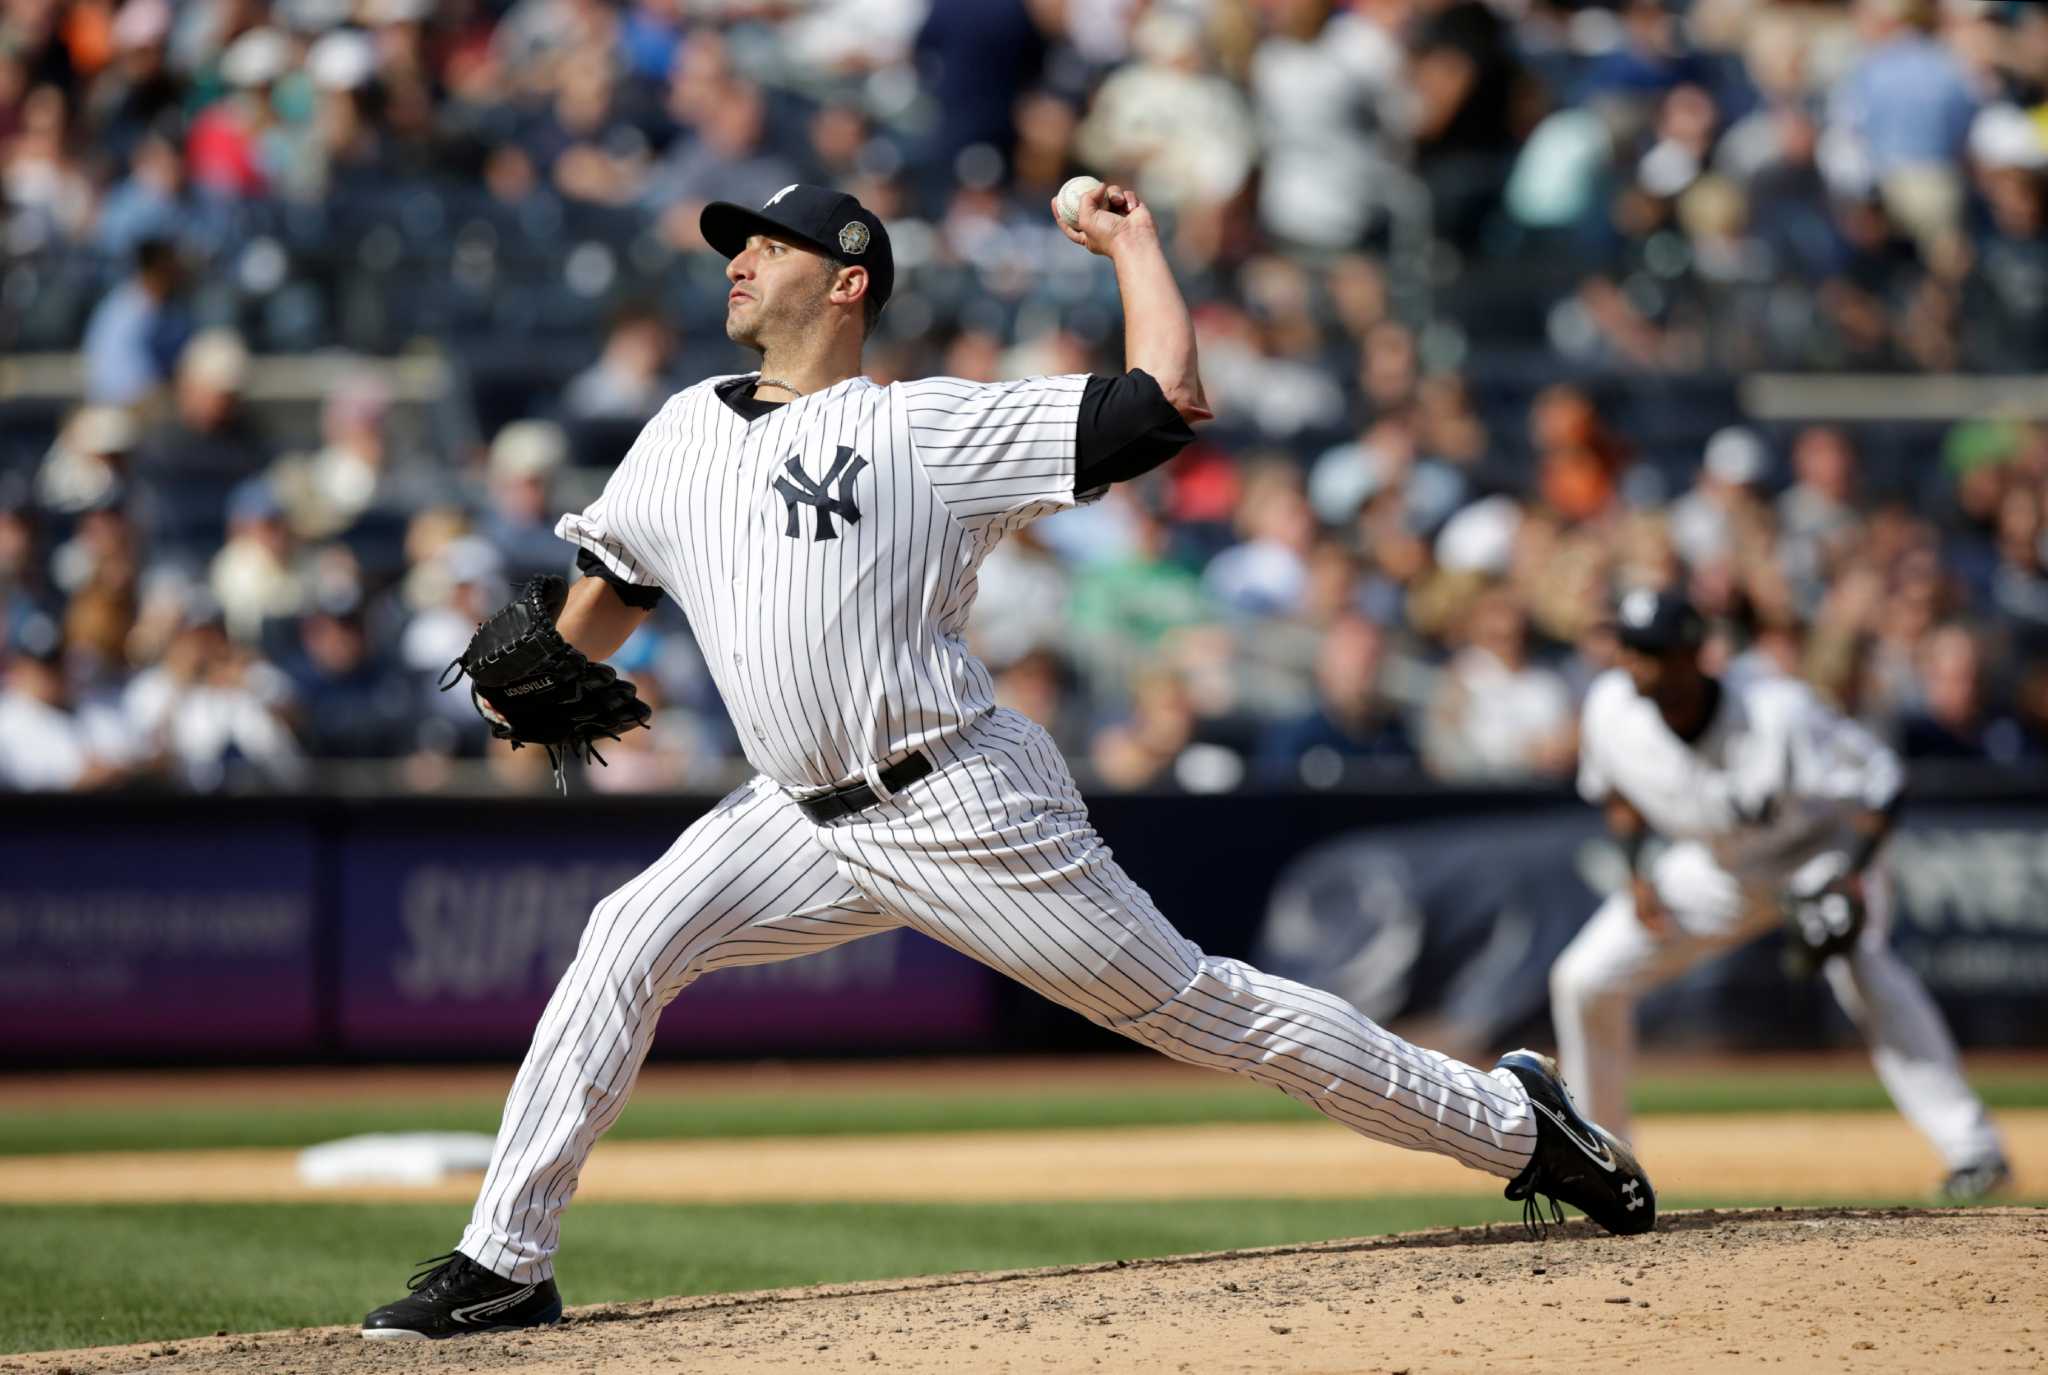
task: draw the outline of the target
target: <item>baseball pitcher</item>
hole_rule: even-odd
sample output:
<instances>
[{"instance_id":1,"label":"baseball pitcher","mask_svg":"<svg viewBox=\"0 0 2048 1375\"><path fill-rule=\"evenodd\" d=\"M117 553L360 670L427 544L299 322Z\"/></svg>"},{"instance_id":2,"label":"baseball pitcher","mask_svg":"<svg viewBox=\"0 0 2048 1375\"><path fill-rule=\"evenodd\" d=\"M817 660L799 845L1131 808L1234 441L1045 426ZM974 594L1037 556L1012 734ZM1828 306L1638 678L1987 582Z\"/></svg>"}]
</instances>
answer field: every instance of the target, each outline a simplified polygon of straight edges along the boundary
<instances>
[{"instance_id":1,"label":"baseball pitcher","mask_svg":"<svg viewBox=\"0 0 2048 1375\"><path fill-rule=\"evenodd\" d=\"M589 1152L626 1103L663 1008L696 980L732 966L786 959L903 926L944 942L1095 1022L1181 1061L1252 1076L1375 1140L1442 1154L1501 1179L1532 1215L1541 1196L1572 1203L1612 1232L1647 1232L1656 1217L1651 1183L1624 1145L1578 1115L1548 1058L1517 1051L1486 1072L1400 1041L1334 996L1195 949L1112 860L1047 732L994 702L989 672L963 646L980 563L1007 532L1158 466L1192 439L1189 423L1208 419L1190 320L1148 210L1131 191L1096 186L1060 222L1071 241L1112 261L1123 299L1127 372L983 384L946 377L882 386L861 375L862 347L894 285L888 229L850 195L792 184L755 209L717 202L702 212L704 238L730 261L726 333L762 356L758 372L703 380L672 397L641 433L595 503L558 524L587 575L567 590L539 587L482 630L463 662L481 707L507 737L574 754L645 719L645 706L601 662L665 594L685 610L756 775L683 832L662 859L597 905L516 1077L473 1217L454 1251L416 1274L408 1296L367 1315L365 1338L433 1337L554 1322L562 1308L552 1273L561 1221Z\"/></svg>"}]
</instances>

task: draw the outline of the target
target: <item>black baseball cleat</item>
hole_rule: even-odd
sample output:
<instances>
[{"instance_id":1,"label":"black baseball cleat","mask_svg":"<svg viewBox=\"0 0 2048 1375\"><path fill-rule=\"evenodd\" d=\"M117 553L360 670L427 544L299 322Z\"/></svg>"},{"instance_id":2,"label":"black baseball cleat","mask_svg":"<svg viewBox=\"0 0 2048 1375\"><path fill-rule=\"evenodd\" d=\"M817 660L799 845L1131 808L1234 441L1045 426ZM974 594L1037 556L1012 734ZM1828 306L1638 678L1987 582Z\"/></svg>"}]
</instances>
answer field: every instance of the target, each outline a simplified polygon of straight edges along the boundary
<instances>
[{"instance_id":1,"label":"black baseball cleat","mask_svg":"<svg viewBox=\"0 0 2048 1375\"><path fill-rule=\"evenodd\" d=\"M1559 1201L1573 1205L1610 1233L1626 1235L1651 1231L1656 1217L1655 1192L1647 1175L1625 1144L1579 1114L1552 1058L1523 1048L1504 1055L1496 1066L1510 1071L1525 1087L1536 1115L1537 1141L1529 1165L1505 1187L1506 1199L1525 1202L1525 1223L1539 1235L1545 1226L1539 1196L1549 1199L1551 1216L1561 1224L1564 1220Z\"/></svg>"},{"instance_id":2,"label":"black baseball cleat","mask_svg":"<svg viewBox=\"0 0 2048 1375\"><path fill-rule=\"evenodd\" d=\"M367 1339L440 1339L476 1333L552 1325L560 1321L564 1307L553 1279L523 1284L499 1277L458 1252L426 1260L408 1282L409 1296L370 1312L363 1321L361 1336Z\"/></svg>"},{"instance_id":3,"label":"black baseball cleat","mask_svg":"<svg viewBox=\"0 0 2048 1375\"><path fill-rule=\"evenodd\" d=\"M2002 1156L1994 1156L1950 1172L1945 1178L1939 1190L1941 1201L1952 1204L1968 1204L1982 1201L2009 1188L2012 1183L2012 1172L2008 1161Z\"/></svg>"}]
</instances>

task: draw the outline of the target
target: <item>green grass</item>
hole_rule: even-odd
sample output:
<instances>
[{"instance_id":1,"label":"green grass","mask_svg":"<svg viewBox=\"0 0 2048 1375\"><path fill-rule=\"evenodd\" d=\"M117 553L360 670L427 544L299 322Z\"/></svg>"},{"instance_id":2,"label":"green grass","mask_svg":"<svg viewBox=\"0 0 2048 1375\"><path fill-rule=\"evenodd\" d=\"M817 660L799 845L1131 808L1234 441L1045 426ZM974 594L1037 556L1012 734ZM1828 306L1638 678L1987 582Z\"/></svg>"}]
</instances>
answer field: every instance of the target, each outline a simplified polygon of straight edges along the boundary
<instances>
[{"instance_id":1,"label":"green grass","mask_svg":"<svg viewBox=\"0 0 2048 1375\"><path fill-rule=\"evenodd\" d=\"M1744 1070L1641 1078L1632 1088L1631 1101L1638 1115L1789 1111L1816 1112L1891 1108L1891 1103L1875 1075L1867 1071ZM1996 1109L2048 1108L2048 1075L2035 1068L2001 1068L1976 1071L1968 1076L1989 1107Z\"/></svg>"},{"instance_id":2,"label":"green grass","mask_svg":"<svg viewBox=\"0 0 2048 1375\"><path fill-rule=\"evenodd\" d=\"M609 1135L613 1139L687 1139L1305 1120L1310 1110L1271 1090L1218 1076L1213 1084L1195 1088L964 1093L954 1090L879 1093L807 1092L785 1098L757 1093L692 1096L646 1092L636 1098ZM323 1102L311 1097L256 1104L66 1108L0 1115L0 1156L84 1151L303 1146L360 1132L408 1130L495 1130L503 1099L496 1097ZM1635 1088L1635 1101L1641 1113L1878 1109L1889 1106L1882 1089L1869 1073L1760 1071L1646 1078ZM2023 1069L1995 1069L1972 1077L1993 1108L2048 1107L2048 1076Z\"/></svg>"},{"instance_id":3,"label":"green grass","mask_svg":"<svg viewBox=\"0 0 2048 1375\"><path fill-rule=\"evenodd\" d=\"M1345 1201L1314 1200L1008 1205L790 1205L730 1207L581 1203L566 1217L560 1265L565 1301L574 1304L1294 1243L1519 1218L1519 1207L1496 1199L1451 1197ZM0 1311L0 1353L93 1346L354 1321L373 1306L399 1296L411 1262L446 1250L458 1236L468 1211L459 1205L32 1205L9 1208L1 1267L10 1299Z\"/></svg>"},{"instance_id":4,"label":"green grass","mask_svg":"<svg viewBox=\"0 0 2048 1375\"><path fill-rule=\"evenodd\" d=\"M787 1098L753 1094L682 1096L645 1093L636 1096L607 1138L633 1140L826 1135L1297 1120L1313 1114L1276 1092L1219 1078L1218 1086L1190 1091L1068 1091L1029 1095L943 1091L882 1093L806 1092ZM503 1099L497 1098L407 1098L381 1102L312 1102L59 1109L33 1115L0 1113L0 1155L99 1150L190 1149L235 1146L302 1146L357 1132L401 1130L496 1130Z\"/></svg>"}]
</instances>

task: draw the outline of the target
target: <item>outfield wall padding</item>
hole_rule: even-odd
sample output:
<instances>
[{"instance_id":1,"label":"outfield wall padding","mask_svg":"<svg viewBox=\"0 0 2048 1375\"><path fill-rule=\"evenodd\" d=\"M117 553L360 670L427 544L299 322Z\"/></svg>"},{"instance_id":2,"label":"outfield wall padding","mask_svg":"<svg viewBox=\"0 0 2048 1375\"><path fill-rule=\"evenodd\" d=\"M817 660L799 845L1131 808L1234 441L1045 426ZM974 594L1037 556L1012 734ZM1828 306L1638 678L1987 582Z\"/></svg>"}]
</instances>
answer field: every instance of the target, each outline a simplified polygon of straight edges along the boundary
<instances>
[{"instance_id":1,"label":"outfield wall padding","mask_svg":"<svg viewBox=\"0 0 2048 1375\"><path fill-rule=\"evenodd\" d=\"M595 901L657 856L713 799L8 798L0 798L0 1064L473 1059L517 1056ZM1428 1016L1481 1044L1547 1034L1544 971L1620 872L1591 809L1552 791L1398 790L1337 795L1110 796L1093 803L1094 820L1124 866L1198 944L1339 991L1381 1019ZM923 937L897 932L789 963L723 971L700 982L666 1012L655 1053L673 1058L1099 1048L1103 1034ZM1894 944L1925 976L1967 1045L2048 1045L2048 800L2010 783L1918 792L1892 853L1901 899ZM1846 1027L1818 986L1786 980L1769 939L1699 970L1644 1005L1651 1041L1721 1046L1814 1046L1845 1039Z\"/></svg>"}]
</instances>

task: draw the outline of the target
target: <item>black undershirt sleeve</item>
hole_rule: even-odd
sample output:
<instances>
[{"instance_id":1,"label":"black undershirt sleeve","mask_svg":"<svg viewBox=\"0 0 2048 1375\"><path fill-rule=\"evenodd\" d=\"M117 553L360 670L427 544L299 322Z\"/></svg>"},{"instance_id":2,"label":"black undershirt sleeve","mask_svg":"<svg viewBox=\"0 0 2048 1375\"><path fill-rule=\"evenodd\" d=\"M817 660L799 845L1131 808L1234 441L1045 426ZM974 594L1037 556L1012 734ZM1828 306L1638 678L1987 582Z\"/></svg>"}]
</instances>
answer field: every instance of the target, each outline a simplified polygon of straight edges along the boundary
<instances>
[{"instance_id":1,"label":"black undershirt sleeve","mask_svg":"<svg viewBox=\"0 0 2048 1375\"><path fill-rule=\"evenodd\" d=\"M1078 419L1074 489L1078 495L1144 474L1166 462L1194 440L1194 432L1166 398L1157 381L1146 372L1135 369L1121 375L1088 377Z\"/></svg>"},{"instance_id":2,"label":"black undershirt sleeve","mask_svg":"<svg viewBox=\"0 0 2048 1375\"><path fill-rule=\"evenodd\" d=\"M623 602L630 607L648 611L658 606L663 595L662 587L634 583L620 576L609 568L593 553L586 549L579 549L576 561L577 570L586 575L598 577L609 583Z\"/></svg>"}]
</instances>

